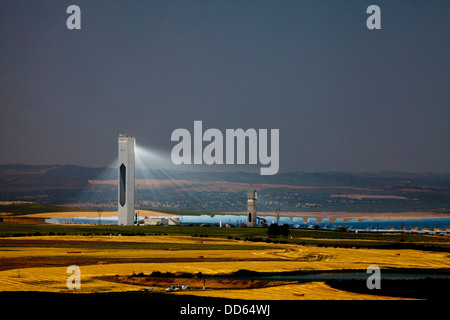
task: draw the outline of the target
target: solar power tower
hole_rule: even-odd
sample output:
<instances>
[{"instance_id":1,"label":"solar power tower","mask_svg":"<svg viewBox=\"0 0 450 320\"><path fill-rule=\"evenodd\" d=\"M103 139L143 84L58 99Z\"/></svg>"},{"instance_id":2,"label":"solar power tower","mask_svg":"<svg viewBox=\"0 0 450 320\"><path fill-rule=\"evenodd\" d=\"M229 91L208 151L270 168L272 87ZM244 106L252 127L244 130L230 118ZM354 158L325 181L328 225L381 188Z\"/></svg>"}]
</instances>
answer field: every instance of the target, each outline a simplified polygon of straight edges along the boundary
<instances>
[{"instance_id":1,"label":"solar power tower","mask_svg":"<svg viewBox=\"0 0 450 320\"><path fill-rule=\"evenodd\" d=\"M247 195L247 210L248 214L247 225L249 227L256 227L257 225L256 205L257 201L257 191L255 190L248 190Z\"/></svg>"},{"instance_id":2,"label":"solar power tower","mask_svg":"<svg viewBox=\"0 0 450 320\"><path fill-rule=\"evenodd\" d=\"M120 134L118 141L118 149L119 153L118 158L118 225L134 225L135 195L135 136L128 134Z\"/></svg>"}]
</instances>

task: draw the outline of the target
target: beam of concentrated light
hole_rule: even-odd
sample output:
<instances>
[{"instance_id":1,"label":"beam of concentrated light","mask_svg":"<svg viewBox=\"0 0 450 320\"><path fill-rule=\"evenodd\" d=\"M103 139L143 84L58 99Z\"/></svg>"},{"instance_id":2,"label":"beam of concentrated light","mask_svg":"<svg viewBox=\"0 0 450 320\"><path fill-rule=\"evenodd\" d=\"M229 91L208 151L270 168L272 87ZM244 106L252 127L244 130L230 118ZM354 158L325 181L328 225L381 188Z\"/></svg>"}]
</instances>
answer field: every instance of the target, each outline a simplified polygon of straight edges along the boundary
<instances>
[{"instance_id":1,"label":"beam of concentrated light","mask_svg":"<svg viewBox=\"0 0 450 320\"><path fill-rule=\"evenodd\" d=\"M173 165L169 153L137 144L135 149L136 191L136 208L148 208L152 207L188 209L202 211L209 211L218 204L225 204L225 207L230 207L236 200L235 196L227 198L228 192L223 193L215 184L218 177L216 172L209 170L203 170L204 166L198 165ZM116 158L93 179L80 194L75 202L81 207L90 207L117 210L117 171L118 159ZM275 205L268 205L269 201L275 199L266 199L260 192L258 195L259 209L272 208ZM242 191L242 203L237 211L246 211L245 191ZM267 200L267 204L262 205L263 200ZM213 184L213 190L209 184Z\"/></svg>"},{"instance_id":2,"label":"beam of concentrated light","mask_svg":"<svg viewBox=\"0 0 450 320\"><path fill-rule=\"evenodd\" d=\"M100 173L93 179L92 179L75 200L77 206L82 207L100 208L111 209L116 209L117 205L117 182L117 168L118 160L116 157L108 166L104 167Z\"/></svg>"},{"instance_id":3,"label":"beam of concentrated light","mask_svg":"<svg viewBox=\"0 0 450 320\"><path fill-rule=\"evenodd\" d=\"M180 174L180 170L187 171L196 171L200 168L194 168L197 166L177 166L172 163L169 153L153 149L146 148L140 145L136 145L136 170L137 184L136 191L139 195L141 208L149 205L173 208L177 208L181 204L176 200L180 199L184 201L188 200L188 208L196 210L204 210L205 206L204 199L200 199L196 194L198 192L189 191L189 186L184 179Z\"/></svg>"},{"instance_id":4,"label":"beam of concentrated light","mask_svg":"<svg viewBox=\"0 0 450 320\"><path fill-rule=\"evenodd\" d=\"M214 206L219 203L225 203L226 207L230 207L231 203L227 203L226 193L222 195L221 191L208 191L209 186L205 185L203 190L199 191L194 180L198 180L201 185L206 181L213 183L217 178L217 173L211 170L218 166L196 165L174 165L171 160L170 154L156 149L150 149L140 145L136 145L136 161L137 179L142 179L137 181L137 194L140 194L140 199L148 199L141 202L141 208L151 203L155 206L174 208L179 206L193 210L204 211L209 211L210 205ZM242 191L242 211L246 211L246 202L245 195L246 191ZM164 199L164 202L159 204L153 200ZM258 195L263 200L269 201L274 199L265 199L265 197ZM260 209L264 209L267 205L259 206ZM190 189L196 187L197 191ZM204 192L208 193L206 198ZM184 202L180 204L179 199ZM201 197L200 192L204 193ZM199 175L195 174L197 171Z\"/></svg>"},{"instance_id":5,"label":"beam of concentrated light","mask_svg":"<svg viewBox=\"0 0 450 320\"><path fill-rule=\"evenodd\" d=\"M136 195L138 207L155 207L164 206L165 192L161 187L160 181L163 177L162 172L170 170L171 164L169 154L153 149L151 150L140 145L136 145L135 153L136 169Z\"/></svg>"}]
</instances>

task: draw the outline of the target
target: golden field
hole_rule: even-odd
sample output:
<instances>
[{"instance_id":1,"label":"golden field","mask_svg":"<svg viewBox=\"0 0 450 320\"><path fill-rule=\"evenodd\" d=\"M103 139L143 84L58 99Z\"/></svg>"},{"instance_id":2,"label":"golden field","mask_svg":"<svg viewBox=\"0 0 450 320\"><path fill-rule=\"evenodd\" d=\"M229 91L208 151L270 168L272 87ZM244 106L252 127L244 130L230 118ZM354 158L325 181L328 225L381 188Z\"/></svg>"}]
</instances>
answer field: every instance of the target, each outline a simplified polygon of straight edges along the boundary
<instances>
[{"instance_id":1,"label":"golden field","mask_svg":"<svg viewBox=\"0 0 450 320\"><path fill-rule=\"evenodd\" d=\"M412 250L360 249L307 246L293 244L253 243L244 241L213 238L199 238L188 236L39 236L41 237L0 238L0 291L33 291L68 292L66 282L69 275L66 271L69 265L79 265L81 272L81 289L75 292L109 292L142 290L145 286L105 280L106 276L127 276L140 273L149 274L155 271L178 273L201 273L211 275L235 272L242 269L264 272L302 271L321 270L342 270L346 269L363 270L374 264L382 268L450 268L449 253ZM175 294L191 294L203 296L249 299L274 300L309 299L389 299L389 297L381 297L352 293L332 288L322 282L312 282L300 284L291 282L262 288L238 289L221 290L207 285L207 290L195 290L188 292L179 292ZM209 245L239 245L246 249L201 249ZM153 291L163 291L164 287L155 287ZM184 244L193 246L180 249ZM157 248L164 245L164 249Z\"/></svg>"}]
</instances>

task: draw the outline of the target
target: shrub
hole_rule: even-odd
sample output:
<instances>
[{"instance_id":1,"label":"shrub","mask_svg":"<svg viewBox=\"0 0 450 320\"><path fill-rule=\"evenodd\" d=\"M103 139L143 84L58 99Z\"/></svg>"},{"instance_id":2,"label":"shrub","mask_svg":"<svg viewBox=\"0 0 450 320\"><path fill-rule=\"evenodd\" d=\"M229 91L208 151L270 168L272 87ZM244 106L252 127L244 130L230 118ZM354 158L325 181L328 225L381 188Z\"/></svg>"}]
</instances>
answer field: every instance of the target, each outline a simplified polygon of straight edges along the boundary
<instances>
[{"instance_id":1,"label":"shrub","mask_svg":"<svg viewBox=\"0 0 450 320\"><path fill-rule=\"evenodd\" d=\"M270 238L271 237L276 237L280 235L287 237L289 234L289 226L288 224L284 224L281 226L280 226L277 224L271 224L268 228L267 232Z\"/></svg>"}]
</instances>

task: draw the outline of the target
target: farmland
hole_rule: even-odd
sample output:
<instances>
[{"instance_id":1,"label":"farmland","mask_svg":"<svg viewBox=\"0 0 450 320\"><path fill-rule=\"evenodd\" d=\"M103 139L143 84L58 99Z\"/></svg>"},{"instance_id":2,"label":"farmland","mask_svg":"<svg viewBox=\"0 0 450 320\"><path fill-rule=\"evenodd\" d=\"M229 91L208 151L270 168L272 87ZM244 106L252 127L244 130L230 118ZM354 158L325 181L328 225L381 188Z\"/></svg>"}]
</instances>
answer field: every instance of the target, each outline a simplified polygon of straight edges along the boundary
<instances>
[{"instance_id":1,"label":"farmland","mask_svg":"<svg viewBox=\"0 0 450 320\"><path fill-rule=\"evenodd\" d=\"M140 292L151 285L153 291L145 294L171 294L229 298L274 300L321 299L397 299L402 298L346 291L332 287L324 282L296 282L270 281L256 286L253 282L230 281L224 289L224 280L212 279L216 276L237 273L240 269L264 273L307 272L336 272L354 270L363 271L370 265L376 264L383 270L421 270L427 272L448 272L450 268L448 240L439 237L412 235L357 234L314 230L291 230L289 237L269 238L265 228L231 228L162 226L141 226L137 227L105 226L49 225L9 224L3 221L0 225L0 290L10 292L36 291L61 293L73 292L66 287L68 265L78 265L81 271L81 289L76 293L91 293ZM180 283L190 283L194 289L187 292L165 293L164 288L174 281L174 274ZM168 273L168 277L151 278L152 273ZM204 277L206 289L200 289ZM184 280L178 277L184 275L191 275ZM135 277L140 274L146 277Z\"/></svg>"}]
</instances>

